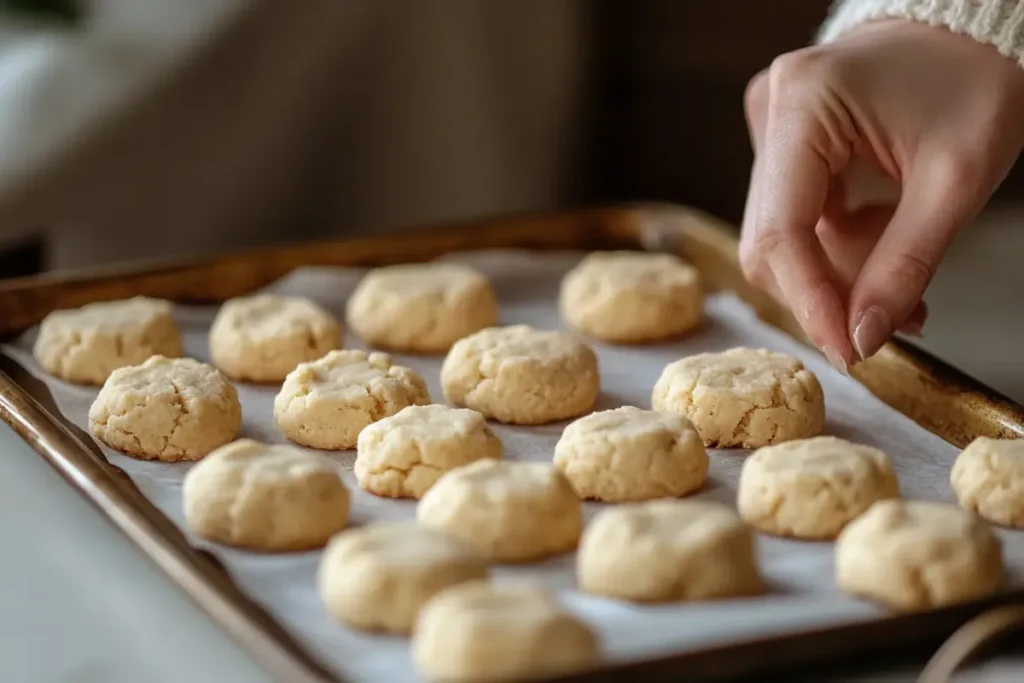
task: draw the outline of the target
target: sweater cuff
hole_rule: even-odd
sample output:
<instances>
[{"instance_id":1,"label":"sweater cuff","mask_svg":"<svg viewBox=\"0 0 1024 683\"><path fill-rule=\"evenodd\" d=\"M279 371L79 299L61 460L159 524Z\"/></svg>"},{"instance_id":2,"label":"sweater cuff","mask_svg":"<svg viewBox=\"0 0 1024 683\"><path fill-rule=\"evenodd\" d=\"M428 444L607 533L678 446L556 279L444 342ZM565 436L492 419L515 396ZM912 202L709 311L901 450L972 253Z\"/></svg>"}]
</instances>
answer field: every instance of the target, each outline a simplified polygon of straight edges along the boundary
<instances>
[{"instance_id":1,"label":"sweater cuff","mask_svg":"<svg viewBox=\"0 0 1024 683\"><path fill-rule=\"evenodd\" d=\"M829 18L819 33L817 43L828 43L861 24L882 19L908 19L947 29L971 37L979 42L996 47L1000 53L1024 67L1024 0L840 0L834 4Z\"/></svg>"}]
</instances>

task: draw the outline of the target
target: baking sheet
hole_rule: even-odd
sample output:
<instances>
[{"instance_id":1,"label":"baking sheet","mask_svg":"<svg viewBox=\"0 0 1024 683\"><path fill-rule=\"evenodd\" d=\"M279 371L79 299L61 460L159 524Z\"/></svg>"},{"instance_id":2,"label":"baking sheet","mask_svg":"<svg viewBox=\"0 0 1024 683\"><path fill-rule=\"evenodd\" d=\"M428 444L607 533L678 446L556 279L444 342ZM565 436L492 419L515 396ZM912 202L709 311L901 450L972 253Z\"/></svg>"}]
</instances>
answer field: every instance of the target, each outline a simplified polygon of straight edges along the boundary
<instances>
[{"instance_id":1,"label":"baking sheet","mask_svg":"<svg viewBox=\"0 0 1024 683\"><path fill-rule=\"evenodd\" d=\"M758 535L758 558L772 588L766 597L684 605L635 606L582 594L576 588L572 555L533 565L495 568L497 581L536 581L557 590L563 602L600 632L608 661L653 657L768 636L884 617L884 610L842 595L833 584L832 544L792 541ZM878 447L892 456L905 497L953 502L947 475L958 450L881 402L855 381L834 371L819 355L757 319L752 310L731 293L718 293L706 299L707 323L697 334L671 343L630 348L593 343L600 360L603 392L597 409L631 405L649 408L651 390L664 365L686 355L741 345L769 348L798 356L820 379L826 395L827 433ZM215 553L245 593L261 604L327 667L349 681L417 681L406 639L363 634L338 626L329 618L314 589L320 551L277 556L246 552L210 544L189 534L192 543ZM556 304L559 279L582 256L578 253L539 253L493 250L447 257L472 264L492 277L501 303L501 324L526 323L549 330L562 328ZM107 458L131 477L142 492L178 526L184 528L180 484L190 465L137 461L102 447ZM344 302L364 272L360 269L300 269L267 290L311 297L343 317ZM61 412L75 424L87 430L87 411L98 390L70 385L45 375L31 357L34 329L3 350L48 385ZM386 519L413 519L416 502L380 499L357 488L352 471L355 451L329 454L343 465L345 479L354 493L352 525ZM509 459L549 461L564 424L528 428L494 425ZM243 436L271 442L284 442L272 419L272 402L277 389L238 385L244 419ZM709 483L697 497L732 503L745 451L712 451ZM186 354L208 361L206 337L215 307L178 307L176 314L186 334ZM1005 544L1011 584L1020 585L1024 576L1024 533L999 529ZM438 378L442 359L394 355L398 361L424 374L435 402L444 402ZM590 502L585 507L588 521L603 505ZM353 335L346 334L346 347L363 347Z\"/></svg>"}]
</instances>

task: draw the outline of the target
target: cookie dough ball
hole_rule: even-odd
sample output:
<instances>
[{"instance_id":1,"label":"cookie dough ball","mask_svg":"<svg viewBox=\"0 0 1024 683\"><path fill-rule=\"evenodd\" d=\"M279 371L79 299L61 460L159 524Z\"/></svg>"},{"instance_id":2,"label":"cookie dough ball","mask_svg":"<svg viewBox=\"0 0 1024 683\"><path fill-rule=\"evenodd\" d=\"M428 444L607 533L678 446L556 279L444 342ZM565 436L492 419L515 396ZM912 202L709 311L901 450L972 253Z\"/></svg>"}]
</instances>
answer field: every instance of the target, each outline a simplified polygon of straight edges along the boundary
<instances>
[{"instance_id":1,"label":"cookie dough ball","mask_svg":"<svg viewBox=\"0 0 1024 683\"><path fill-rule=\"evenodd\" d=\"M488 569L485 559L470 546L450 536L407 523L378 523L339 534L330 543L322 559L318 576L319 591L330 613L340 622L359 629L404 635L410 633L423 604L442 590L469 581L487 579Z\"/></svg>"},{"instance_id":2,"label":"cookie dough ball","mask_svg":"<svg viewBox=\"0 0 1024 683\"><path fill-rule=\"evenodd\" d=\"M681 334L699 326L703 318L703 296L698 271L674 255L622 251L618 252L597 252L589 255L565 276L561 284L560 299L561 315L566 323L579 331L613 343L634 343L659 340Z\"/></svg>"},{"instance_id":3,"label":"cookie dough ball","mask_svg":"<svg viewBox=\"0 0 1024 683\"><path fill-rule=\"evenodd\" d=\"M421 498L444 473L483 458L501 459L503 451L502 444L480 413L466 409L455 409L440 405L408 407L363 429L357 440L358 455L354 465L354 472L361 488L380 496L399 498Z\"/></svg>"},{"instance_id":4,"label":"cookie dough ball","mask_svg":"<svg viewBox=\"0 0 1024 683\"><path fill-rule=\"evenodd\" d=\"M1024 440L1001 440L981 437L969 444L958 457L951 471L951 484L962 506L997 524L1015 528L1024 528Z\"/></svg>"},{"instance_id":5,"label":"cookie dough ball","mask_svg":"<svg viewBox=\"0 0 1024 683\"><path fill-rule=\"evenodd\" d=\"M288 439L305 446L327 450L343 450L355 447L359 433L367 426L383 418L390 416L411 405L424 405L430 402L427 386L422 377L409 368L392 364L390 356L383 353L367 353L361 350L330 351L321 359L301 364L288 374L274 402L274 414L277 425Z\"/></svg>"},{"instance_id":6,"label":"cookie dough ball","mask_svg":"<svg viewBox=\"0 0 1024 683\"><path fill-rule=\"evenodd\" d=\"M655 410L682 414L690 419L708 446L754 448L796 439L817 436L823 429L825 417L824 395L818 379L797 359L788 355L761 349L735 348L721 353L704 353L682 359L666 366L653 390L652 405Z\"/></svg>"},{"instance_id":7,"label":"cookie dough ball","mask_svg":"<svg viewBox=\"0 0 1024 683\"><path fill-rule=\"evenodd\" d=\"M33 349L36 360L46 372L70 382L101 386L115 369L142 363L153 355L177 357L182 354L182 338L180 330L173 317L171 302L143 297L125 300L94 303L75 309L56 311L48 315L41 323Z\"/></svg>"},{"instance_id":8,"label":"cookie dough ball","mask_svg":"<svg viewBox=\"0 0 1024 683\"><path fill-rule=\"evenodd\" d=\"M498 306L490 281L483 275L466 265L456 263L402 264L371 270L361 281L348 301L347 314L349 325L368 344L386 349L416 353L439 353L447 351L458 339L496 324L498 317Z\"/></svg>"},{"instance_id":9,"label":"cookie dough ball","mask_svg":"<svg viewBox=\"0 0 1024 683\"><path fill-rule=\"evenodd\" d=\"M922 501L885 500L876 503L840 533L835 548L836 581L840 588L850 594L871 599L898 610L911 611L939 607L986 597L996 592L1003 579L1004 568L1001 543L988 524L971 514L952 506Z\"/></svg>"},{"instance_id":10,"label":"cookie dough ball","mask_svg":"<svg viewBox=\"0 0 1024 683\"><path fill-rule=\"evenodd\" d=\"M236 390L217 369L193 359L152 356L142 364L114 370L99 392L89 411L90 430L95 437L116 450L139 459L171 462L197 460L236 438L242 426L242 413Z\"/></svg>"},{"instance_id":11,"label":"cookie dough ball","mask_svg":"<svg viewBox=\"0 0 1024 683\"><path fill-rule=\"evenodd\" d=\"M281 382L299 363L315 360L342 345L342 330L334 316L313 301L304 298L262 294L254 296L231 299L222 305L212 325L209 336L210 353L213 364L228 376L236 380L254 382Z\"/></svg>"},{"instance_id":12,"label":"cookie dough ball","mask_svg":"<svg viewBox=\"0 0 1024 683\"><path fill-rule=\"evenodd\" d=\"M565 475L581 498L615 502L639 501L660 498L673 498L685 495L699 489L707 478L710 461L700 437L686 418L677 414L648 411L633 407L622 408L594 413L574 422L565 429L555 449L553 462Z\"/></svg>"},{"instance_id":13,"label":"cookie dough ball","mask_svg":"<svg viewBox=\"0 0 1024 683\"><path fill-rule=\"evenodd\" d=\"M340 476L340 465L323 455L284 445L271 445L242 438L216 450L189 471L182 485L186 522L194 533L209 540L237 547L268 551L294 551L321 547L335 534L345 528L349 517L350 500L349 493Z\"/></svg>"},{"instance_id":14,"label":"cookie dough ball","mask_svg":"<svg viewBox=\"0 0 1024 683\"><path fill-rule=\"evenodd\" d=\"M755 595L763 592L764 584L756 564L753 534L728 506L712 502L663 500L606 509L598 514L588 527L581 540L577 564L578 580L582 589L591 593L634 602L673 602Z\"/></svg>"},{"instance_id":15,"label":"cookie dough ball","mask_svg":"<svg viewBox=\"0 0 1024 683\"><path fill-rule=\"evenodd\" d=\"M479 582L472 582L448 589L427 603L416 624L412 649L414 662L420 674L430 680L482 683L552 677L592 668L600 662L600 643L594 632L584 623L560 606L553 595L538 588L522 585L496 585Z\"/></svg>"},{"instance_id":16,"label":"cookie dough ball","mask_svg":"<svg viewBox=\"0 0 1024 683\"><path fill-rule=\"evenodd\" d=\"M597 357L591 349L564 332L542 331L524 324L486 329L458 341L452 348L442 366L441 377L444 393L451 403L477 410L487 417L506 423L530 425L547 423L576 417L592 408L601 390Z\"/></svg>"},{"instance_id":17,"label":"cookie dough ball","mask_svg":"<svg viewBox=\"0 0 1024 683\"><path fill-rule=\"evenodd\" d=\"M899 496L899 483L889 458L881 450L832 437L817 437L784 443L759 449L745 461L738 486L738 510L744 521L766 533L810 540L833 540L843 528L877 501Z\"/></svg>"},{"instance_id":18,"label":"cookie dough ball","mask_svg":"<svg viewBox=\"0 0 1024 683\"><path fill-rule=\"evenodd\" d=\"M495 562L526 562L570 551L576 547L583 527L582 503L559 470L545 463L510 462L486 459L454 470L443 476L425 495L418 505L417 516L420 524L452 535L474 545Z\"/></svg>"}]
</instances>

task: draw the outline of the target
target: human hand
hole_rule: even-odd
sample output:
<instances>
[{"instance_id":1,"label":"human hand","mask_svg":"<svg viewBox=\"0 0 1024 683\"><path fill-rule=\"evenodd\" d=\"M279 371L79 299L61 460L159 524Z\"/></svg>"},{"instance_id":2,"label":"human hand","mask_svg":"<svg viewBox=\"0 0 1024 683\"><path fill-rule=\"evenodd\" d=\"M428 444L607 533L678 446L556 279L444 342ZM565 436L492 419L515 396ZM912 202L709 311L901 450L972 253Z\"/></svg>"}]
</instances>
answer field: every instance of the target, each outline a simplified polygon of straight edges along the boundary
<instances>
[{"instance_id":1,"label":"human hand","mask_svg":"<svg viewBox=\"0 0 1024 683\"><path fill-rule=\"evenodd\" d=\"M755 159L743 222L740 257L746 277L788 306L810 339L839 370L874 354L895 331L918 332L927 314L921 298L954 236L983 207L1012 166L1024 145L1024 69L989 46L939 28L909 21L889 20L863 25L831 43L781 55L748 85L745 106ZM896 183L898 202L849 207L849 193L862 183L864 167Z\"/></svg>"}]
</instances>

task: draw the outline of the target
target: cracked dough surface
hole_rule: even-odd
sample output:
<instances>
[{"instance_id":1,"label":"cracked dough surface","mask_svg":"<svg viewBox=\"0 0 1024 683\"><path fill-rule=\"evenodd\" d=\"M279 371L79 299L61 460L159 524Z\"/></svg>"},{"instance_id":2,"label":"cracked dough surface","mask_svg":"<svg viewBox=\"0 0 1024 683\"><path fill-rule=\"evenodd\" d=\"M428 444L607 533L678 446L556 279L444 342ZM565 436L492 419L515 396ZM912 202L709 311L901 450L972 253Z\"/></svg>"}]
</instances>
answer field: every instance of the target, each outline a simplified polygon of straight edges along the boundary
<instances>
[{"instance_id":1,"label":"cracked dough surface","mask_svg":"<svg viewBox=\"0 0 1024 683\"><path fill-rule=\"evenodd\" d=\"M524 680L541 677L552 677L594 667L601 659L599 638L585 623L564 609L553 595L542 589L526 585L498 585L482 582L471 582L448 589L427 603L417 622L412 647L414 662L419 673L429 680L482 683Z\"/></svg>"},{"instance_id":2,"label":"cracked dough surface","mask_svg":"<svg viewBox=\"0 0 1024 683\"><path fill-rule=\"evenodd\" d=\"M368 344L386 349L418 353L438 353L446 351L460 338L496 324L498 317L498 304L490 281L475 269L459 263L429 263L390 266L372 270L362 279L347 303L348 324Z\"/></svg>"},{"instance_id":3,"label":"cracked dough surface","mask_svg":"<svg viewBox=\"0 0 1024 683\"><path fill-rule=\"evenodd\" d=\"M330 351L341 347L343 330L333 315L316 303L306 298L261 294L253 296L231 299L223 304L212 323L209 335L209 344L212 363L229 377L240 381L261 382L279 382L300 363L318 359Z\"/></svg>"},{"instance_id":4,"label":"cracked dough surface","mask_svg":"<svg viewBox=\"0 0 1024 683\"><path fill-rule=\"evenodd\" d=\"M623 407L617 409L597 412L579 419L566 427L554 450L554 463L565 475L581 498L620 502L679 497L699 489L707 478L709 458L702 441L690 422L681 415L643 410L635 407Z\"/></svg>"},{"instance_id":5,"label":"cracked dough surface","mask_svg":"<svg viewBox=\"0 0 1024 683\"><path fill-rule=\"evenodd\" d=\"M871 599L895 609L907 611L939 607L989 596L996 592L1003 579L1004 569L1001 543L987 523L970 513L950 505L921 501L884 500L876 503L840 533L835 548L836 581L840 588L850 594Z\"/></svg>"},{"instance_id":6,"label":"cracked dough surface","mask_svg":"<svg viewBox=\"0 0 1024 683\"><path fill-rule=\"evenodd\" d=\"M879 449L827 436L783 443L759 449L745 460L739 481L737 498L739 514L747 523L767 533L811 540L833 540L841 530L878 500L899 497L899 483L889 457Z\"/></svg>"},{"instance_id":7,"label":"cracked dough surface","mask_svg":"<svg viewBox=\"0 0 1024 683\"><path fill-rule=\"evenodd\" d=\"M453 470L445 475L424 495L417 508L417 519L421 525L450 534L476 546L492 560L500 562L526 562L570 551L576 547L583 526L582 503L562 474L548 463L516 462L485 459Z\"/></svg>"},{"instance_id":8,"label":"cracked dough surface","mask_svg":"<svg viewBox=\"0 0 1024 683\"><path fill-rule=\"evenodd\" d=\"M340 476L340 464L322 455L286 445L270 445L247 439L241 439L219 448L194 466L182 482L186 523L193 532L209 540L243 548L271 551L293 551L322 547L331 536L345 528L349 517L350 500L349 493Z\"/></svg>"},{"instance_id":9,"label":"cracked dough surface","mask_svg":"<svg viewBox=\"0 0 1024 683\"><path fill-rule=\"evenodd\" d=\"M441 377L444 394L452 404L477 410L485 416L506 423L530 425L547 423L576 417L592 408L601 390L597 357L590 348L565 332L539 330L526 324L486 329L457 341L442 364Z\"/></svg>"},{"instance_id":10,"label":"cracked dough surface","mask_svg":"<svg viewBox=\"0 0 1024 683\"><path fill-rule=\"evenodd\" d=\"M468 409L457 409L436 405L410 406L363 429L357 440L357 456L354 466L354 472L360 487L377 495L396 498L421 498L443 474L450 470L483 458L501 459L503 448L500 439L494 434L481 414Z\"/></svg>"},{"instance_id":11,"label":"cracked dough surface","mask_svg":"<svg viewBox=\"0 0 1024 683\"><path fill-rule=\"evenodd\" d=\"M1024 528L1024 441L981 437L976 439L963 450L955 462L951 472L950 481L960 503L964 507L995 523L1012 528Z\"/></svg>"},{"instance_id":12,"label":"cracked dough surface","mask_svg":"<svg viewBox=\"0 0 1024 683\"><path fill-rule=\"evenodd\" d=\"M34 357L47 372L68 381L88 385L102 385L116 368L140 364L153 355L177 357L182 354L182 338L180 330L173 317L173 308L171 302L143 297L89 304L79 308L52 312L42 321L33 349Z\"/></svg>"},{"instance_id":13,"label":"cracked dough surface","mask_svg":"<svg viewBox=\"0 0 1024 683\"><path fill-rule=\"evenodd\" d=\"M632 343L658 340L684 333L699 326L703 318L703 296L698 271L674 255L624 251L614 252L597 252L587 256L565 276L561 284L559 303L562 317L569 325L582 332L611 342Z\"/></svg>"},{"instance_id":14,"label":"cracked dough surface","mask_svg":"<svg viewBox=\"0 0 1024 683\"><path fill-rule=\"evenodd\" d=\"M367 426L381 419L395 414L410 405L425 405L431 401L424 378L409 368L392 364L389 354L377 352L370 353L360 350L335 350L317 360L300 364L286 378L274 402L274 414L277 425L288 439L305 446L327 450L343 450L355 447L359 433Z\"/></svg>"},{"instance_id":15,"label":"cracked dough surface","mask_svg":"<svg viewBox=\"0 0 1024 683\"><path fill-rule=\"evenodd\" d=\"M168 358L153 355L142 364L115 369L99 392L89 411L90 430L94 436L116 450L140 459L170 462L199 459L234 439L241 429L243 415L235 387L214 367L189 358Z\"/></svg>"},{"instance_id":16,"label":"cracked dough surface","mask_svg":"<svg viewBox=\"0 0 1024 683\"><path fill-rule=\"evenodd\" d=\"M763 349L734 348L723 352L697 354L667 365L652 391L652 405L655 410L682 414L690 419L708 446L754 448L795 439L817 436L823 429L825 417L824 395L818 379L797 359L788 355Z\"/></svg>"},{"instance_id":17,"label":"cracked dough surface","mask_svg":"<svg viewBox=\"0 0 1024 683\"><path fill-rule=\"evenodd\" d=\"M359 629L404 635L410 633L422 608L434 595L447 588L470 581L487 579L488 566L484 558L470 546L448 535L420 527L412 522L387 522L373 524L339 534L329 544L322 558L318 574L319 592L329 612L340 622Z\"/></svg>"},{"instance_id":18,"label":"cracked dough surface","mask_svg":"<svg viewBox=\"0 0 1024 683\"><path fill-rule=\"evenodd\" d=\"M597 515L588 527L581 540L577 563L578 580L582 589L591 593L636 602L671 602L755 595L763 592L764 584L756 564L754 541L751 531L728 506L714 502L663 500L608 508Z\"/></svg>"}]
</instances>

